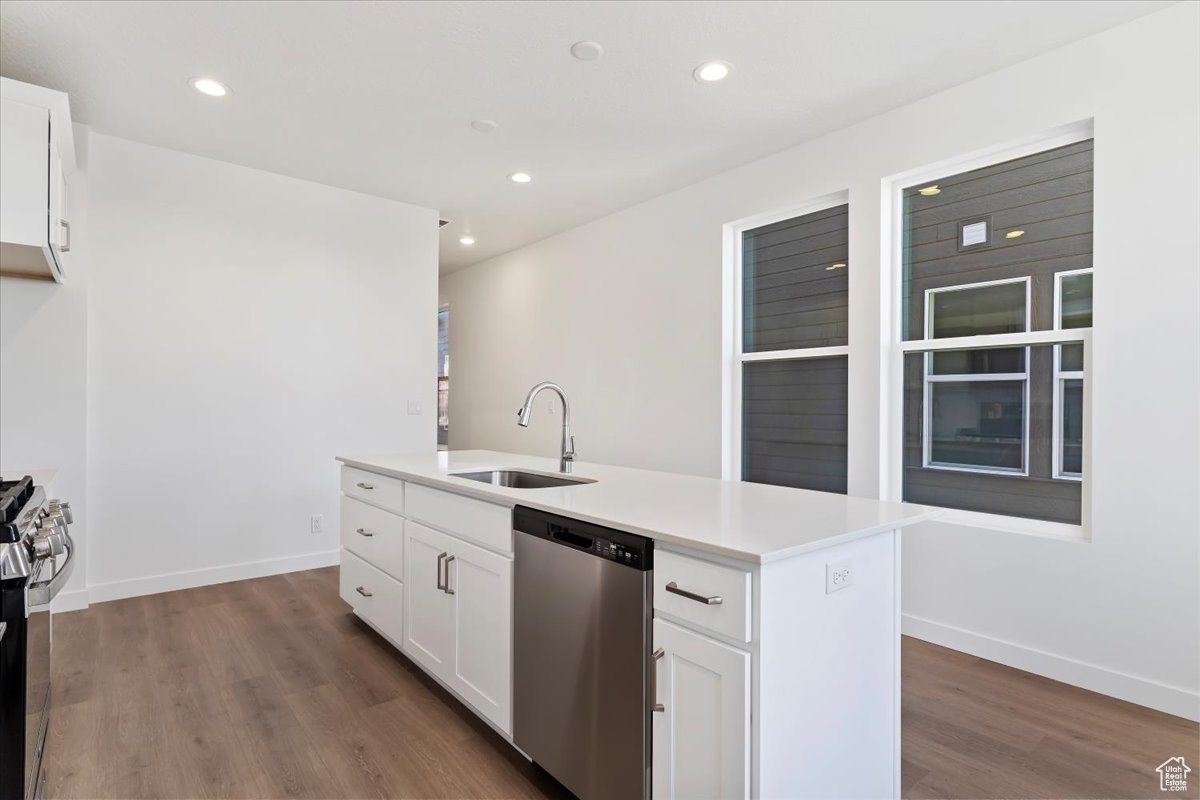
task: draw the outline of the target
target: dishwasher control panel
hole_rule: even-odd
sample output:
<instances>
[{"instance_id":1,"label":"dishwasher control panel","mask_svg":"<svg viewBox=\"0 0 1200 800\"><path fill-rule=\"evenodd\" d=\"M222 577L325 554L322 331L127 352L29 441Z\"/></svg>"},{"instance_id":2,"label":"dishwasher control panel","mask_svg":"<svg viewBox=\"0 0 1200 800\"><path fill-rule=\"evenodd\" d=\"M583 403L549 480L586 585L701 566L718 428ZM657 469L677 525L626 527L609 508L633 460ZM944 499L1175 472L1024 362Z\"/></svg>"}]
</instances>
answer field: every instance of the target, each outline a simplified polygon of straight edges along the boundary
<instances>
[{"instance_id":1,"label":"dishwasher control panel","mask_svg":"<svg viewBox=\"0 0 1200 800\"><path fill-rule=\"evenodd\" d=\"M630 547L608 539L596 538L593 546L594 552L604 558L631 566L641 567L641 548Z\"/></svg>"}]
</instances>

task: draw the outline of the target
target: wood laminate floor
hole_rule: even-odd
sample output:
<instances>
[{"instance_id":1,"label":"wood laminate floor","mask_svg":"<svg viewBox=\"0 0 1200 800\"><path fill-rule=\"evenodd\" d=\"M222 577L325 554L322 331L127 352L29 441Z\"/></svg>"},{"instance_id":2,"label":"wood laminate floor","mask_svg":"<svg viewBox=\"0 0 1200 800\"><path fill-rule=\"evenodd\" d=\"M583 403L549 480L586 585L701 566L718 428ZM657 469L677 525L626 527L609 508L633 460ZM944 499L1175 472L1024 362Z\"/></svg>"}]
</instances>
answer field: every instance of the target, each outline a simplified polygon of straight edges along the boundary
<instances>
[{"instance_id":1,"label":"wood laminate floor","mask_svg":"<svg viewBox=\"0 0 1200 800\"><path fill-rule=\"evenodd\" d=\"M54 710L48 747L51 798L538 798L563 796L562 788L519 756L494 733L354 616L338 597L336 567L99 604L55 616ZM1154 768L1174 755L1200 770L1200 732L1195 724L908 638L904 641L903 790L911 798L1145 798L1162 796ZM1196 798L1200 772L1192 772L1189 793L1172 795Z\"/></svg>"}]
</instances>

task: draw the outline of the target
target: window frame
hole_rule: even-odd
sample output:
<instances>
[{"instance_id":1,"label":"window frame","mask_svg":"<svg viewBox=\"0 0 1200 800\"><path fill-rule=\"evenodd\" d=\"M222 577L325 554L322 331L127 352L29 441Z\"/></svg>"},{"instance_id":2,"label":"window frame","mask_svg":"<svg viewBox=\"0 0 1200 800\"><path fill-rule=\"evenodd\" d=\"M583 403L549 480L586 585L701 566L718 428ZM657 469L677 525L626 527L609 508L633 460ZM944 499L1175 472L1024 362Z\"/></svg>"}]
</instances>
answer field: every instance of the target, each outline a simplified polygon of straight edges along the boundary
<instances>
[{"instance_id":1,"label":"window frame","mask_svg":"<svg viewBox=\"0 0 1200 800\"><path fill-rule=\"evenodd\" d=\"M1020 373L948 374L932 374L933 353L926 353L922 361L922 468L958 472L1027 477L1029 473L1030 415L1030 349L1024 347L1024 371ZM1022 446L1021 467L1017 469L989 468L932 461L932 392L934 383L1008 381L1022 381ZM933 332L932 299L934 295L978 288L1024 282L1024 330L1029 333L1032 311L1032 281L1030 276L1016 277L926 289L923 298L924 332L926 341L934 340Z\"/></svg>"},{"instance_id":2,"label":"window frame","mask_svg":"<svg viewBox=\"0 0 1200 800\"><path fill-rule=\"evenodd\" d=\"M1062 465L1064 460L1065 434L1063 427L1063 416L1065 397L1064 387L1067 380L1082 380L1086 394L1086 359L1087 355L1085 346L1085 369L1080 371L1062 369L1061 355L1062 345L1055 345L1053 355L1052 424L1052 479L1057 480L1082 481L1083 473L1064 472ZM1094 275L1094 266L1072 270L1061 271L1054 274L1053 325L1055 330L1062 330L1062 300L1063 278L1084 274ZM1088 429L1084 427L1085 439Z\"/></svg>"},{"instance_id":3,"label":"window frame","mask_svg":"<svg viewBox=\"0 0 1200 800\"><path fill-rule=\"evenodd\" d=\"M1062 329L929 340L904 340L904 190L942 178L1095 138L1094 120L1086 119L1043 132L882 178L881 191L884 202L880 280L881 317L884 373L882 377L879 482L881 499L899 502L903 499L904 459L904 358L910 352L1082 343L1084 351L1084 373L1092 376L1092 332L1090 328ZM1092 380L1083 381L1083 438L1081 494L1081 521L1079 525L985 512L944 509L937 522L1002 532L1032 535L1072 542L1090 542L1092 526ZM1099 259L1093 254L1093 268Z\"/></svg>"},{"instance_id":4,"label":"window frame","mask_svg":"<svg viewBox=\"0 0 1200 800\"><path fill-rule=\"evenodd\" d=\"M851 358L849 345L761 351L749 353L744 352L744 291L743 235L752 229L848 204L849 191L838 191L784 209L748 217L723 225L723 248L722 391L724 412L722 418L722 479L743 481L742 447L743 443L743 366L748 363L838 357ZM852 263L851 255L847 260L848 265Z\"/></svg>"}]
</instances>

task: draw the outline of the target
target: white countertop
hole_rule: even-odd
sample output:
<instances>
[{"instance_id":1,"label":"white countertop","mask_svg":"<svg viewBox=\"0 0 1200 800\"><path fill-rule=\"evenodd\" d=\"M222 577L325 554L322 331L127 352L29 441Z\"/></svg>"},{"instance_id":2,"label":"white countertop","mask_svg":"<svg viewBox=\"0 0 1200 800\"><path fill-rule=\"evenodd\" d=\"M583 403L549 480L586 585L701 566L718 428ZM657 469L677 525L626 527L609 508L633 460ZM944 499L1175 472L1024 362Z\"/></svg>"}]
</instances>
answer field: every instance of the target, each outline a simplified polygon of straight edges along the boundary
<instances>
[{"instance_id":1,"label":"white countertop","mask_svg":"<svg viewBox=\"0 0 1200 800\"><path fill-rule=\"evenodd\" d=\"M516 468L556 474L559 460L483 450L467 450L414 455L342 456L337 460L354 467L509 506L521 505L653 538L662 542L756 563L769 562L919 522L940 513L928 507L805 490L580 462L575 462L573 477L595 479L595 483L535 489L506 488L455 477L450 473L497 468Z\"/></svg>"}]
</instances>

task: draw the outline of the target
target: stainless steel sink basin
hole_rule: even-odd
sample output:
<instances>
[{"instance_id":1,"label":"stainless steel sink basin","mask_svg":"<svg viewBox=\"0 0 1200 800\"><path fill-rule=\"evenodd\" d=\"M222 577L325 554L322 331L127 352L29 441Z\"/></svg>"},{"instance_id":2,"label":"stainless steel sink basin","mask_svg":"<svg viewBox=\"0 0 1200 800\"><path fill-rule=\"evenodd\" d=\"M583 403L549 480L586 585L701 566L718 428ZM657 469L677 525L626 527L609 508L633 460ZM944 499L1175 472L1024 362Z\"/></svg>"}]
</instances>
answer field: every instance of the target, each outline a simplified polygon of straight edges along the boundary
<instances>
[{"instance_id":1,"label":"stainless steel sink basin","mask_svg":"<svg viewBox=\"0 0 1200 800\"><path fill-rule=\"evenodd\" d=\"M533 489L595 483L593 479L570 477L563 475L552 475L516 470L496 470L450 473L450 477L456 477L508 488Z\"/></svg>"}]
</instances>

